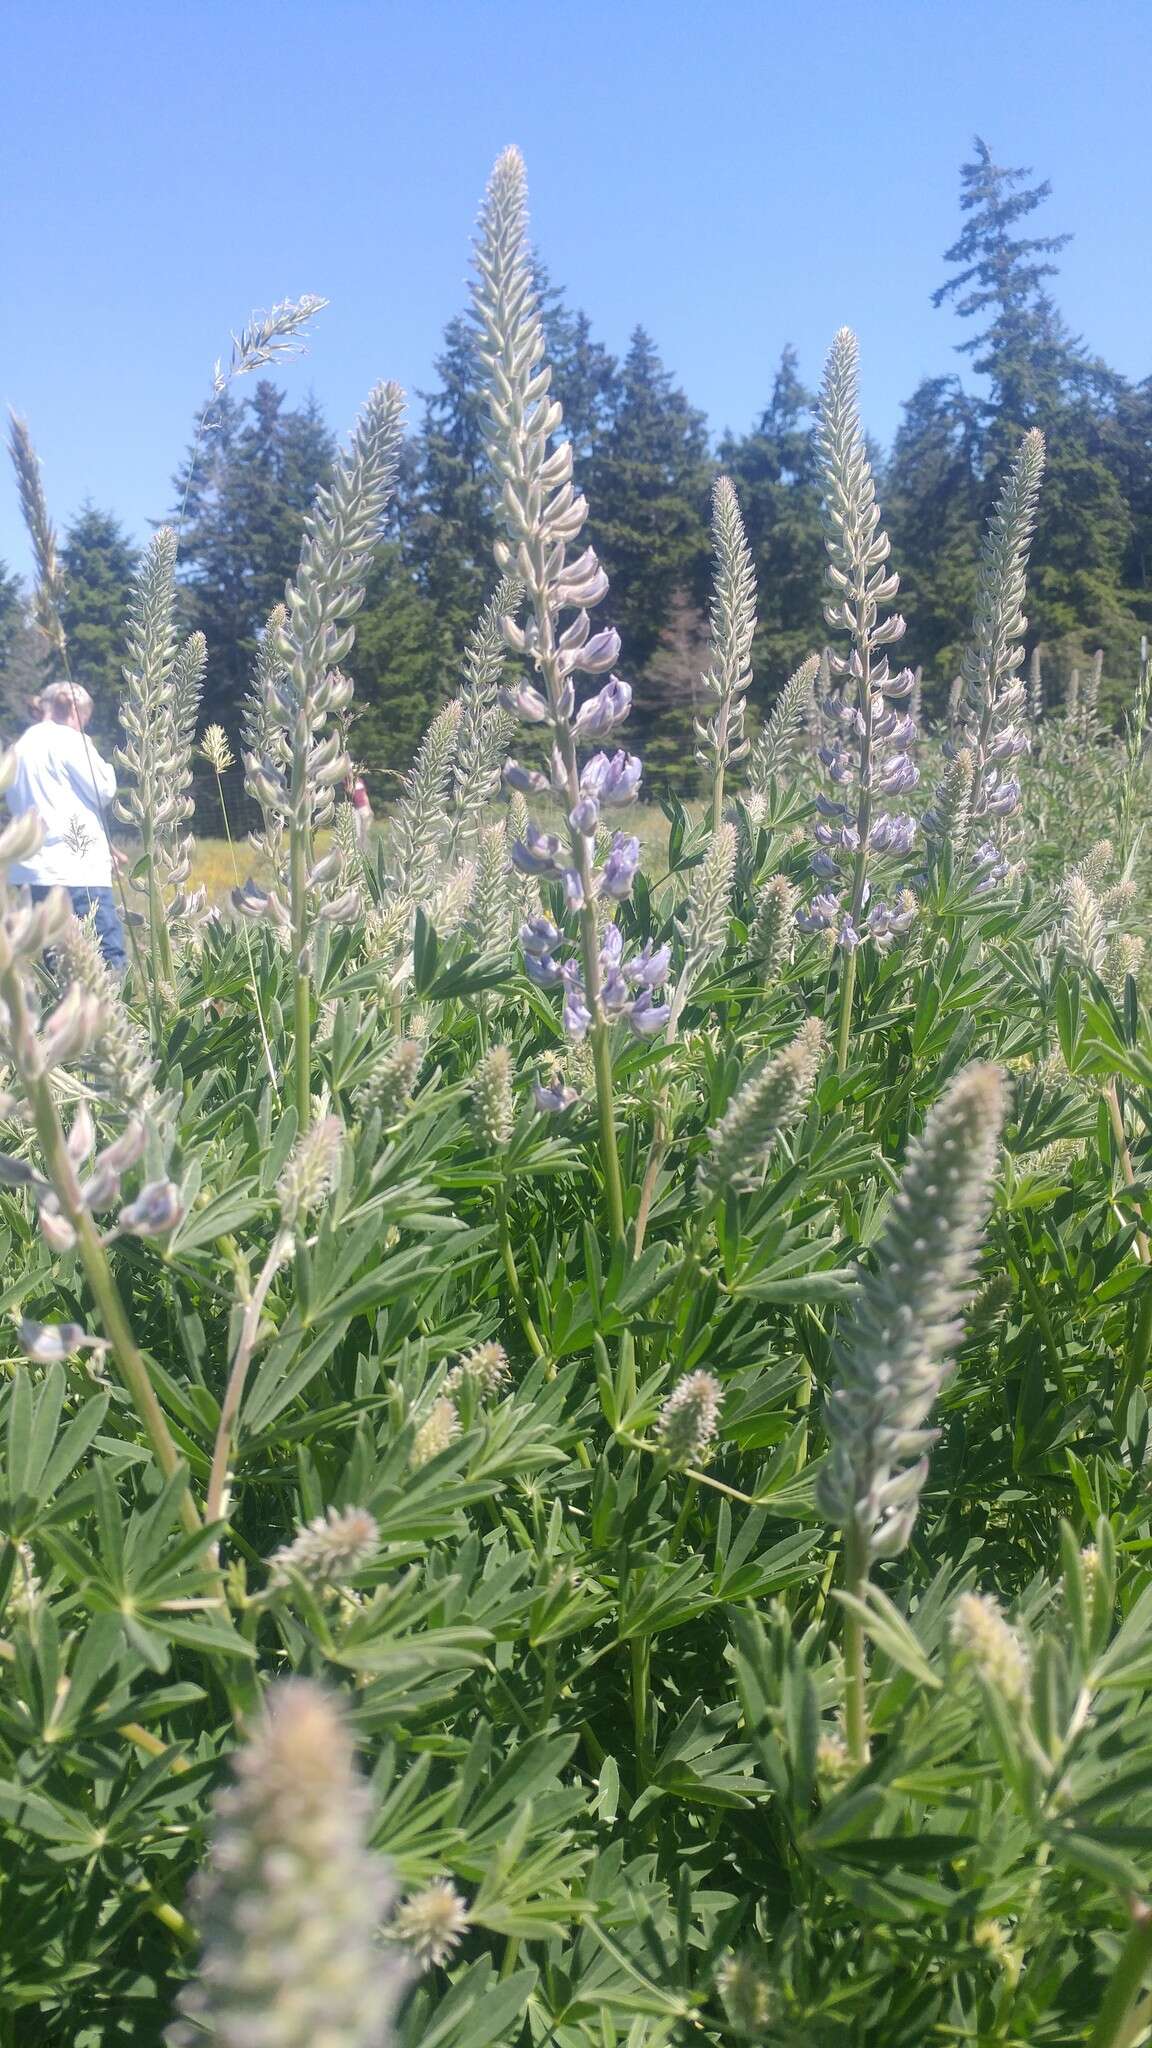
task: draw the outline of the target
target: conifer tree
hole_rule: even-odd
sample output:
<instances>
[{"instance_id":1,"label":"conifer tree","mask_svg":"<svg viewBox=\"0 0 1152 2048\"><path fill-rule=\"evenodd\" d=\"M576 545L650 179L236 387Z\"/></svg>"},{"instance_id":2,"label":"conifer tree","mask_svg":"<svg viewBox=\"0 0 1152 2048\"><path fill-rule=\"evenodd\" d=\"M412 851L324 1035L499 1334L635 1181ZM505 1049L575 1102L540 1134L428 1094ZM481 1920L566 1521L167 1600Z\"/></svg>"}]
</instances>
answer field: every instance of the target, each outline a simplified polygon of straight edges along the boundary
<instances>
[{"instance_id":1,"label":"conifer tree","mask_svg":"<svg viewBox=\"0 0 1152 2048\"><path fill-rule=\"evenodd\" d=\"M121 684L126 620L133 595L133 580L139 554L114 514L87 502L66 530L61 553L64 583L60 607L73 675L90 690L95 700L92 729L94 738L118 742L117 706Z\"/></svg>"},{"instance_id":2,"label":"conifer tree","mask_svg":"<svg viewBox=\"0 0 1152 2048\"><path fill-rule=\"evenodd\" d=\"M190 480L187 461L174 480L176 496L172 520L180 535L180 576L183 614L189 627L205 632L209 661L202 715L234 732L258 636L270 610L280 601L298 560L302 526L333 459L333 442L316 402L310 399L297 409L288 409L283 391L263 378L242 401L226 391L214 407Z\"/></svg>"}]
</instances>

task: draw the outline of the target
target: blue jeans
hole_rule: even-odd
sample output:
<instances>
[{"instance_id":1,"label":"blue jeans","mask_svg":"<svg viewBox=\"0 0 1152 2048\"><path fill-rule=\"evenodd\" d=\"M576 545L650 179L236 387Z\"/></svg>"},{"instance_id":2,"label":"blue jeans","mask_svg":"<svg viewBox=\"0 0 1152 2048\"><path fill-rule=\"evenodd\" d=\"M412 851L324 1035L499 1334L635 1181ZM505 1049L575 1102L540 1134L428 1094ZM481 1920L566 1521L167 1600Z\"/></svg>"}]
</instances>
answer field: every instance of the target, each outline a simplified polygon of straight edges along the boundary
<instances>
[{"instance_id":1,"label":"blue jeans","mask_svg":"<svg viewBox=\"0 0 1152 2048\"><path fill-rule=\"evenodd\" d=\"M96 931L105 963L115 974L123 974L127 964L124 935L112 886L67 888L76 918L83 920L94 913ZM46 885L31 885L30 892L33 902L43 901L51 892Z\"/></svg>"}]
</instances>

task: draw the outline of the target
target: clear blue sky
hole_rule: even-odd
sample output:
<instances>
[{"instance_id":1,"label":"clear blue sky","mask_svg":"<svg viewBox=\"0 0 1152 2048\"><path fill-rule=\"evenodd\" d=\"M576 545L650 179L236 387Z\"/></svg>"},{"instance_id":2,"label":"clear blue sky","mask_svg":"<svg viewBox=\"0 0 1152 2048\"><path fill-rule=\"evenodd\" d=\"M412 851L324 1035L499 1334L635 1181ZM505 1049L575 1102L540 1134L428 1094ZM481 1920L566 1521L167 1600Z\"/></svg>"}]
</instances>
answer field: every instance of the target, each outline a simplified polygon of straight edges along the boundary
<instances>
[{"instance_id":1,"label":"clear blue sky","mask_svg":"<svg viewBox=\"0 0 1152 2048\"><path fill-rule=\"evenodd\" d=\"M379 376L425 386L444 323L462 303L474 215L492 158L510 140L527 154L535 238L555 277L615 351L641 321L714 429L749 425L765 401L782 344L793 341L811 381L835 327L848 321L862 336L867 424L887 440L918 377L954 368L958 322L928 302L957 226L957 170L976 131L1001 161L1030 164L1054 183L1046 223L1075 232L1056 291L1065 314L1093 348L1134 378L1152 371L1152 268L1147 257L1152 163L1147 97L1152 38L1149 0L890 0L888 5L729 0L591 0L552 7L496 0L14 0L5 17L0 143L3 203L0 398L28 415L58 525L89 495L140 534L170 507L170 480L215 359L252 308L308 290L330 297L308 359L284 376L294 395L312 386L339 432ZM0 481L0 557L25 570L28 557L7 472Z\"/></svg>"}]
</instances>

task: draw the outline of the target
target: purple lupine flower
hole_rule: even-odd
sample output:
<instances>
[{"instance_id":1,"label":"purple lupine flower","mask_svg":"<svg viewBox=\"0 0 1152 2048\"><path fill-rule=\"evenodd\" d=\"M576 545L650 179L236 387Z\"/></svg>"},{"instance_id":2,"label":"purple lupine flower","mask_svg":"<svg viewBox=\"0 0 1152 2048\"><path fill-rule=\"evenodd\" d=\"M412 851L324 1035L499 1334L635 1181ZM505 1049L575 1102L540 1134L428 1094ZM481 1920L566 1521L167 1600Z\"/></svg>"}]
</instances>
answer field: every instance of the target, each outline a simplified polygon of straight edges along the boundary
<instances>
[{"instance_id":1,"label":"purple lupine flower","mask_svg":"<svg viewBox=\"0 0 1152 2048\"><path fill-rule=\"evenodd\" d=\"M627 1013L629 1027L635 1036L642 1039L655 1036L666 1027L671 1015L671 1005L667 1003L657 1004L650 993L645 991L633 1001Z\"/></svg>"},{"instance_id":2,"label":"purple lupine flower","mask_svg":"<svg viewBox=\"0 0 1152 2048\"><path fill-rule=\"evenodd\" d=\"M603 932L600 949L600 960L605 971L619 964L623 953L623 935L616 924L608 924Z\"/></svg>"},{"instance_id":3,"label":"purple lupine flower","mask_svg":"<svg viewBox=\"0 0 1152 2048\"><path fill-rule=\"evenodd\" d=\"M850 913L846 911L837 938L838 945L846 951L855 951L861 942L862 935L855 925Z\"/></svg>"},{"instance_id":4,"label":"purple lupine flower","mask_svg":"<svg viewBox=\"0 0 1152 2048\"><path fill-rule=\"evenodd\" d=\"M576 1091L564 1083L558 1073L548 1085L534 1079L532 1085L537 1110L546 1114L558 1114L568 1110L577 1099Z\"/></svg>"},{"instance_id":5,"label":"purple lupine flower","mask_svg":"<svg viewBox=\"0 0 1152 2048\"><path fill-rule=\"evenodd\" d=\"M557 986L562 978L562 970L551 953L538 954L526 953L524 957L524 969L529 979L537 986L543 989Z\"/></svg>"},{"instance_id":6,"label":"purple lupine flower","mask_svg":"<svg viewBox=\"0 0 1152 2048\"><path fill-rule=\"evenodd\" d=\"M183 1217L184 1207L179 1189L171 1181L153 1181L142 1188L134 1201L120 1211L117 1221L120 1229L138 1236L154 1236L165 1235L175 1228Z\"/></svg>"},{"instance_id":7,"label":"purple lupine flower","mask_svg":"<svg viewBox=\"0 0 1152 2048\"><path fill-rule=\"evenodd\" d=\"M506 760L503 771L503 779L505 786L526 795L540 794L548 790L550 786L548 778L539 771L527 768L513 758Z\"/></svg>"},{"instance_id":8,"label":"purple lupine flower","mask_svg":"<svg viewBox=\"0 0 1152 2048\"><path fill-rule=\"evenodd\" d=\"M604 975L601 985L601 999L606 1015L617 1015L626 1007L630 999L629 988L620 970L612 965Z\"/></svg>"},{"instance_id":9,"label":"purple lupine flower","mask_svg":"<svg viewBox=\"0 0 1152 2048\"><path fill-rule=\"evenodd\" d=\"M830 929L839 913L840 905L839 898L827 891L816 895L806 911L797 911L795 922L800 929L812 933Z\"/></svg>"},{"instance_id":10,"label":"purple lupine flower","mask_svg":"<svg viewBox=\"0 0 1152 2048\"><path fill-rule=\"evenodd\" d=\"M920 779L919 769L908 754L902 752L894 755L883 766L874 781L874 788L886 795L901 794L916 787Z\"/></svg>"},{"instance_id":11,"label":"purple lupine flower","mask_svg":"<svg viewBox=\"0 0 1152 2048\"><path fill-rule=\"evenodd\" d=\"M994 786L988 794L985 806L986 811L998 816L1011 816L1019 809L1021 790L1018 778L1012 777L1004 782Z\"/></svg>"},{"instance_id":12,"label":"purple lupine flower","mask_svg":"<svg viewBox=\"0 0 1152 2048\"><path fill-rule=\"evenodd\" d=\"M561 940L560 930L546 917L537 917L523 924L518 934L520 944L525 953L541 957L553 951Z\"/></svg>"},{"instance_id":13,"label":"purple lupine flower","mask_svg":"<svg viewBox=\"0 0 1152 2048\"><path fill-rule=\"evenodd\" d=\"M599 806L593 797L584 795L569 813L568 823L573 831L587 838L594 836L599 823Z\"/></svg>"},{"instance_id":14,"label":"purple lupine flower","mask_svg":"<svg viewBox=\"0 0 1152 2048\"><path fill-rule=\"evenodd\" d=\"M583 881L578 869L569 867L561 870L561 875L567 907L573 911L582 910L585 904L585 898Z\"/></svg>"},{"instance_id":15,"label":"purple lupine flower","mask_svg":"<svg viewBox=\"0 0 1152 2048\"><path fill-rule=\"evenodd\" d=\"M591 637L576 649L565 650L568 662L572 669L591 674L608 672L613 668L621 653L621 639L615 628L606 628Z\"/></svg>"},{"instance_id":16,"label":"purple lupine flower","mask_svg":"<svg viewBox=\"0 0 1152 2048\"><path fill-rule=\"evenodd\" d=\"M878 853L886 852L895 855L905 855L910 851L915 839L917 821L911 815L881 813L873 820L869 833L869 848Z\"/></svg>"},{"instance_id":17,"label":"purple lupine flower","mask_svg":"<svg viewBox=\"0 0 1152 2048\"><path fill-rule=\"evenodd\" d=\"M582 704L573 721L573 731L577 737L602 737L628 716L632 700L632 686L613 675L607 684Z\"/></svg>"},{"instance_id":18,"label":"purple lupine flower","mask_svg":"<svg viewBox=\"0 0 1152 2048\"><path fill-rule=\"evenodd\" d=\"M821 790L817 795L815 800L817 809L824 818L845 822L849 819L850 814L847 806L843 803L828 796Z\"/></svg>"},{"instance_id":19,"label":"purple lupine flower","mask_svg":"<svg viewBox=\"0 0 1152 2048\"><path fill-rule=\"evenodd\" d=\"M883 691L886 696L896 699L909 696L915 687L915 672L910 668L905 668L893 676L887 677L883 683Z\"/></svg>"},{"instance_id":20,"label":"purple lupine flower","mask_svg":"<svg viewBox=\"0 0 1152 2048\"><path fill-rule=\"evenodd\" d=\"M840 874L840 868L830 855L822 851L818 851L811 856L810 864L811 870L814 874L823 879L837 879Z\"/></svg>"},{"instance_id":21,"label":"purple lupine flower","mask_svg":"<svg viewBox=\"0 0 1152 2048\"><path fill-rule=\"evenodd\" d=\"M869 911L866 921L866 929L869 935L883 941L907 931L911 924L915 913L912 907L893 908L882 902L878 902Z\"/></svg>"},{"instance_id":22,"label":"purple lupine flower","mask_svg":"<svg viewBox=\"0 0 1152 2048\"><path fill-rule=\"evenodd\" d=\"M649 989L655 989L663 985L667 979L671 958L671 946L666 943L655 952L652 951L652 943L648 941L642 951L627 964L624 971L631 982Z\"/></svg>"},{"instance_id":23,"label":"purple lupine flower","mask_svg":"<svg viewBox=\"0 0 1152 2048\"><path fill-rule=\"evenodd\" d=\"M562 1012L562 1022L565 1031L574 1042L582 1041L592 1022L582 986L575 982L568 982Z\"/></svg>"},{"instance_id":24,"label":"purple lupine flower","mask_svg":"<svg viewBox=\"0 0 1152 2048\"><path fill-rule=\"evenodd\" d=\"M1027 735L1009 726L994 738L987 750L986 757L989 761L998 761L1013 758L1030 749L1030 741Z\"/></svg>"},{"instance_id":25,"label":"purple lupine flower","mask_svg":"<svg viewBox=\"0 0 1152 2048\"><path fill-rule=\"evenodd\" d=\"M546 697L529 684L521 682L506 687L500 691L500 701L503 708L529 723L545 723L551 720L551 711Z\"/></svg>"},{"instance_id":26,"label":"purple lupine flower","mask_svg":"<svg viewBox=\"0 0 1152 2048\"><path fill-rule=\"evenodd\" d=\"M832 782L838 785L843 785L853 780L854 768L850 756L838 746L819 748L819 756Z\"/></svg>"},{"instance_id":27,"label":"purple lupine flower","mask_svg":"<svg viewBox=\"0 0 1152 2048\"><path fill-rule=\"evenodd\" d=\"M617 750L608 761L599 795L601 803L612 806L625 804L633 800L637 793L642 776L642 763L639 757L631 755L623 750Z\"/></svg>"},{"instance_id":28,"label":"purple lupine flower","mask_svg":"<svg viewBox=\"0 0 1152 2048\"><path fill-rule=\"evenodd\" d=\"M557 835L544 833L530 821L524 840L514 842L511 856L513 865L522 873L539 876L558 872L561 843Z\"/></svg>"},{"instance_id":29,"label":"purple lupine flower","mask_svg":"<svg viewBox=\"0 0 1152 2048\"><path fill-rule=\"evenodd\" d=\"M602 893L616 900L626 900L630 895L640 860L640 841L635 837L617 833L603 870L600 884Z\"/></svg>"},{"instance_id":30,"label":"purple lupine flower","mask_svg":"<svg viewBox=\"0 0 1152 2048\"><path fill-rule=\"evenodd\" d=\"M657 1003L651 989L644 988L631 1005L628 1014L629 1026L638 1037L653 1036L665 1027L671 1014L671 1005Z\"/></svg>"}]
</instances>

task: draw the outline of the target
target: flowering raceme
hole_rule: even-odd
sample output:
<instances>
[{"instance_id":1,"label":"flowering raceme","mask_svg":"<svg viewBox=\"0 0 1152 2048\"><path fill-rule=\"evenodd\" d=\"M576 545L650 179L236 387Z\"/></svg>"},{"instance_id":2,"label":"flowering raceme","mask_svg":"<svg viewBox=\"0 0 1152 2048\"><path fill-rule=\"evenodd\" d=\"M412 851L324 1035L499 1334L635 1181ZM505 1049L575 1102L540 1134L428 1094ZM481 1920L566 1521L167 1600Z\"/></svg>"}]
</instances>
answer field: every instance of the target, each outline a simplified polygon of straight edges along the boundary
<instances>
[{"instance_id":1,"label":"flowering raceme","mask_svg":"<svg viewBox=\"0 0 1152 2048\"><path fill-rule=\"evenodd\" d=\"M544 357L544 336L528 253L524 169L518 151L508 149L497 163L483 209L474 296L487 384L492 459L500 484L507 539L496 544L498 566L521 579L529 599L529 614L524 625L508 614L502 622L506 644L529 663L533 678L512 682L500 693L503 707L550 742L546 770L510 758L503 773L507 788L528 797L550 798L566 812L564 831L547 831L533 820L511 850L514 866L525 875L559 884L565 912L581 918L579 954L560 962L561 931L547 918L532 919L520 932L527 973L539 988L564 987L563 1027L574 1042L625 1017L640 1035L653 1034L667 1019L666 1007L654 1000L654 962L622 964L623 941L613 925L599 925L594 905L627 901L640 865L639 839L617 829L603 858L598 860L596 837L607 817L633 800L641 786L642 762L624 749L600 747L581 760L584 744L608 741L631 712L632 687L614 672L622 647L615 627L593 630L591 614L608 593L608 579L592 547L570 556L587 518L587 501L573 488L571 443L556 439L563 422ZM578 678L608 678L580 701Z\"/></svg>"},{"instance_id":2,"label":"flowering raceme","mask_svg":"<svg viewBox=\"0 0 1152 2048\"><path fill-rule=\"evenodd\" d=\"M898 612L881 617L882 608L896 595L900 579L886 567L891 545L882 528L858 408L858 344L850 329L836 336L825 372L820 401L820 438L825 496L827 575L836 597L824 607L829 626L846 631L852 642L849 655L829 654L829 672L837 683L822 707L832 726L831 736L818 750L831 789L817 798L816 848L811 864L818 888L810 904L796 916L802 931L834 931L837 944L850 954L867 938L884 947L909 927L915 910L911 898L899 893L892 902L873 899L868 865L876 856L898 861L911 851L917 827L909 812L877 808L877 798L899 799L917 786L920 774L911 751L918 733L906 703L916 683L912 670L891 671L885 649L903 637L906 624Z\"/></svg>"}]
</instances>

